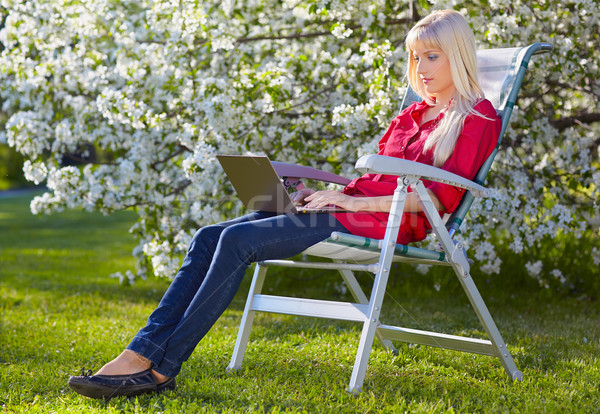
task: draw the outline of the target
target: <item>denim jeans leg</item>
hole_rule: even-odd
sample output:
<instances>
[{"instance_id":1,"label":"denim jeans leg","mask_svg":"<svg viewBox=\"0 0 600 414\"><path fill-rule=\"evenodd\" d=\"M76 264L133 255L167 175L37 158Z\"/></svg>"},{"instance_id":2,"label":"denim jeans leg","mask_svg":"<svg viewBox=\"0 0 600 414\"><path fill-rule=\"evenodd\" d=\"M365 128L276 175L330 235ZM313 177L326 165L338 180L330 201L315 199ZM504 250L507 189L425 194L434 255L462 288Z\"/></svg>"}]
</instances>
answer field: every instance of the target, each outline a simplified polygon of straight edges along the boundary
<instances>
[{"instance_id":1,"label":"denim jeans leg","mask_svg":"<svg viewBox=\"0 0 600 414\"><path fill-rule=\"evenodd\" d=\"M148 358L156 365L162 361L166 345L173 331L182 318L189 305L203 281L210 265L216 247L222 231L228 227L242 222L263 219L274 215L270 213L257 212L229 221L201 228L194 236L182 265L163 297L158 306L148 318L146 326L137 333L127 348L136 352Z\"/></svg>"},{"instance_id":2,"label":"denim jeans leg","mask_svg":"<svg viewBox=\"0 0 600 414\"><path fill-rule=\"evenodd\" d=\"M162 361L154 367L158 372L169 377L174 377L179 373L182 363L187 360L198 343L206 334L231 302L240 285L246 270L252 262L273 259L288 258L300 253L309 247L328 237L332 231L348 232L337 220L328 214L303 214L299 215L281 215L261 220L239 223L228 227L222 232L211 263L205 278L177 326L172 332L166 344Z\"/></svg>"}]
</instances>

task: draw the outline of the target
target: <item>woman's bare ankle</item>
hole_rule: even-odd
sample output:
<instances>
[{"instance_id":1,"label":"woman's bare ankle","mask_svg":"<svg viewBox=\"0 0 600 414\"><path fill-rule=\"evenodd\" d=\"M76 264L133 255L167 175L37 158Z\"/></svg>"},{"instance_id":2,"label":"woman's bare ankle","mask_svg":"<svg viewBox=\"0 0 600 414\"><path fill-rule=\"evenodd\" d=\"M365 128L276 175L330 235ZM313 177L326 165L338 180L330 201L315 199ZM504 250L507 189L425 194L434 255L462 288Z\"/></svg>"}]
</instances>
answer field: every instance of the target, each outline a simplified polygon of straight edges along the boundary
<instances>
[{"instance_id":1,"label":"woman's bare ankle","mask_svg":"<svg viewBox=\"0 0 600 414\"><path fill-rule=\"evenodd\" d=\"M151 373L155 381L155 383L160 384L170 379L170 378L161 374L154 370L152 370Z\"/></svg>"},{"instance_id":2,"label":"woman's bare ankle","mask_svg":"<svg viewBox=\"0 0 600 414\"><path fill-rule=\"evenodd\" d=\"M151 361L133 351L126 349L117 357L102 367L95 375L120 375L133 374L148 369L151 365Z\"/></svg>"}]
</instances>

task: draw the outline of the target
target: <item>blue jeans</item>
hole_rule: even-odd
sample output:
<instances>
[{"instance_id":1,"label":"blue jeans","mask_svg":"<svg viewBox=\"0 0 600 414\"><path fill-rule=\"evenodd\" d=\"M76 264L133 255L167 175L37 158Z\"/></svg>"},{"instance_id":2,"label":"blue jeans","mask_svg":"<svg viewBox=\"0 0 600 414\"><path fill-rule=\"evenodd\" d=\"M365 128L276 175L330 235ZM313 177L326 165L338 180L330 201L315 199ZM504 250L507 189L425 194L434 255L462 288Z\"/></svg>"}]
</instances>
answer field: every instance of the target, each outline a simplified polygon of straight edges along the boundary
<instances>
[{"instance_id":1,"label":"blue jeans","mask_svg":"<svg viewBox=\"0 0 600 414\"><path fill-rule=\"evenodd\" d=\"M187 360L199 342L206 334L232 301L250 264L262 260L288 258L325 239L334 231L349 232L332 216L325 213L313 214L279 215L263 212L257 212L229 221L204 227L196 233L181 267L158 306L150 316L145 327L139 331L127 348L151 360L156 371L168 377L174 377L179 373L182 363Z\"/></svg>"}]
</instances>

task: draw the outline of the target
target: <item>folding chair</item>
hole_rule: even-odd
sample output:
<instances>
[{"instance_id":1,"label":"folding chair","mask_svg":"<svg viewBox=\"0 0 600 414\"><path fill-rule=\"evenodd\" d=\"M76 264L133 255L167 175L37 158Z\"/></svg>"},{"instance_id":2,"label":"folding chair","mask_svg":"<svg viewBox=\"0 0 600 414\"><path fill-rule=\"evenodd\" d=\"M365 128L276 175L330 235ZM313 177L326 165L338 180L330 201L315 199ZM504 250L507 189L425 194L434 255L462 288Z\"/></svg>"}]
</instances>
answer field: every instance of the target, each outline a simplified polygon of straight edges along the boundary
<instances>
[{"instance_id":1,"label":"folding chair","mask_svg":"<svg viewBox=\"0 0 600 414\"><path fill-rule=\"evenodd\" d=\"M502 123L498 145L481 168L473 182L438 168L410 161L377 155L369 155L359 158L355 168L362 173L384 174L398 176L398 185L394 194L386 231L383 241L336 232L332 233L330 238L307 249L305 254L334 260L326 262L283 260L271 260L257 263L229 368L236 370L240 368L248 341L255 312L268 312L362 322L363 326L357 353L349 385L349 392L358 392L363 384L369 356L376 336L386 348L394 350L392 340L414 343L498 357L511 380L522 380L523 374L518 370L508 349L470 275L470 262L462 245L452 239L465 217L476 196L486 196L486 188L481 186L492 164L507 126L529 61L532 55L552 50L552 44L536 43L527 47L483 50L477 52L480 81L486 96L498 110ZM392 262L398 261L450 266L454 271L480 321L484 327L489 340L472 338L381 324L379 318ZM281 266L338 270L356 302L352 303L266 295L260 293L269 266ZM396 244L403 209L408 187L418 194L428 220L443 251L429 250L417 247ZM459 207L446 221L441 218L423 184L422 179L433 180L453 185L467 190ZM346 185L349 180L329 174L325 175L317 170L276 162L275 169L288 182L296 180L288 177L319 179ZM367 297L354 276L354 271L367 271L375 274L371 295ZM403 108L419 97L409 89L403 101Z\"/></svg>"}]
</instances>

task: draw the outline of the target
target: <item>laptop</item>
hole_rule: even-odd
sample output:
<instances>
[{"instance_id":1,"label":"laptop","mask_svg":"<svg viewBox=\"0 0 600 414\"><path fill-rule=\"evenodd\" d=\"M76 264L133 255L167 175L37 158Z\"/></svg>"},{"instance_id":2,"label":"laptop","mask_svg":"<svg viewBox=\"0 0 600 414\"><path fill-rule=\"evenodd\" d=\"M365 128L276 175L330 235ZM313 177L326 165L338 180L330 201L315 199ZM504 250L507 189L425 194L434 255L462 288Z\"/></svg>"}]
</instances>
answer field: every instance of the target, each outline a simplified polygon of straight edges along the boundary
<instances>
[{"instance_id":1,"label":"laptop","mask_svg":"<svg viewBox=\"0 0 600 414\"><path fill-rule=\"evenodd\" d=\"M308 208L294 204L270 160L265 156L233 155L217 155L217 158L231 182L239 198L248 209L288 214L347 211L337 206L330 206L318 208Z\"/></svg>"}]
</instances>

